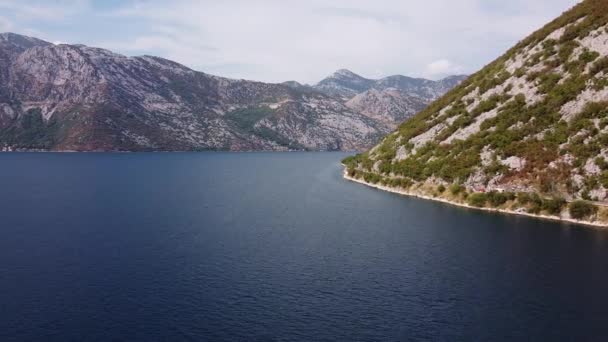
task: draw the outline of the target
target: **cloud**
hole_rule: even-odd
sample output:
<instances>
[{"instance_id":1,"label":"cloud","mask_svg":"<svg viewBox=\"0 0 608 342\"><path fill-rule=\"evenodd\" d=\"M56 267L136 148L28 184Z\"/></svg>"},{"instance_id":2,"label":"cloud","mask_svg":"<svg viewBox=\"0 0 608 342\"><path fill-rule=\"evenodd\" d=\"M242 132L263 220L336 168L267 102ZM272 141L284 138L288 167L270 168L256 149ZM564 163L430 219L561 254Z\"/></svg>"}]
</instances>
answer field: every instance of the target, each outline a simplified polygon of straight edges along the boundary
<instances>
[{"instance_id":1,"label":"cloud","mask_svg":"<svg viewBox=\"0 0 608 342\"><path fill-rule=\"evenodd\" d=\"M416 76L437 77L444 73L471 73L491 61L528 34L575 4L578 0L515 0L513 4L491 0L427 0L423 2L412 0L312 0L302 1L280 0L227 0L223 1L201 0L132 0L116 2L100 2L80 0L59 0L51 2L24 0L17 2L0 0L0 9L7 9L16 15L8 15L19 29L42 32L50 39L100 46L130 55L151 54L174 60L195 69L224 76L275 82L291 80L313 83L340 68L348 68L367 77L381 77L393 74ZM41 20L31 20L38 15Z\"/></svg>"},{"instance_id":2,"label":"cloud","mask_svg":"<svg viewBox=\"0 0 608 342\"><path fill-rule=\"evenodd\" d=\"M14 1L0 0L0 9L7 11L11 11L16 18L22 20L50 20L54 21L61 20L69 16L79 12L88 6L88 1L84 0L56 0L50 3L47 1Z\"/></svg>"},{"instance_id":3,"label":"cloud","mask_svg":"<svg viewBox=\"0 0 608 342\"><path fill-rule=\"evenodd\" d=\"M0 0L0 13L10 18L10 20L0 16L0 32L5 32L10 31L47 40L53 40L49 32L53 25L63 26L63 30L62 34L68 35L72 32L78 31L78 27L70 27L64 26L70 18L81 14L90 8L89 0L55 0L51 1L35 0L22 0L18 1L4 0Z\"/></svg>"},{"instance_id":4,"label":"cloud","mask_svg":"<svg viewBox=\"0 0 608 342\"><path fill-rule=\"evenodd\" d=\"M250 1L229 0L221 3L208 1L179 0L169 3L158 1L138 2L117 9L113 15L141 20L152 28L160 26L171 27L173 31L155 35L145 34L120 43L163 52L164 56L201 70L213 73L221 71L227 76L277 82L292 79L312 83L339 68L349 68L368 77L379 77L397 73L415 76L438 76L449 73L473 72L496 57L513 44L576 2L572 0L539 0L532 4L528 1L517 0L520 10L516 12L497 6L487 6L487 1L473 0L450 1L446 0L407 1L399 0L378 0L373 2L361 0L311 0L304 2L270 0ZM462 66L451 61L466 61ZM241 67L231 69L230 64Z\"/></svg>"},{"instance_id":5,"label":"cloud","mask_svg":"<svg viewBox=\"0 0 608 342\"><path fill-rule=\"evenodd\" d=\"M0 32L4 32L11 31L13 27L13 25L11 21L4 17L0 16Z\"/></svg>"},{"instance_id":6,"label":"cloud","mask_svg":"<svg viewBox=\"0 0 608 342\"><path fill-rule=\"evenodd\" d=\"M327 7L325 8L320 8L315 10L315 12L320 14L339 17L349 17L354 18L373 19L382 22L388 22L390 21L397 22L403 19L396 15L390 13L386 13L381 11L375 11L365 10L354 8L343 8Z\"/></svg>"},{"instance_id":7,"label":"cloud","mask_svg":"<svg viewBox=\"0 0 608 342\"><path fill-rule=\"evenodd\" d=\"M438 76L443 76L450 75L459 74L463 72L463 68L446 59L441 59L428 64L426 68L426 72L430 77L434 78Z\"/></svg>"}]
</instances>

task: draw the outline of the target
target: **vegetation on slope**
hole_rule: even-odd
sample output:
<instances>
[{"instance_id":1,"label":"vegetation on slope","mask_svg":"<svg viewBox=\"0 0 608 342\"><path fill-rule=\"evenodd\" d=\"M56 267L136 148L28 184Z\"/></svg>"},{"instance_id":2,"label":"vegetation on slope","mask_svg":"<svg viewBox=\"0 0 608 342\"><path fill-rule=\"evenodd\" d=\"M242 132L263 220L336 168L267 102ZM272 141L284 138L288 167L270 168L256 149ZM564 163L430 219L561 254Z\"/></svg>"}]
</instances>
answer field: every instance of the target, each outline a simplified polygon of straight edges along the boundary
<instances>
[{"instance_id":1,"label":"vegetation on slope","mask_svg":"<svg viewBox=\"0 0 608 342\"><path fill-rule=\"evenodd\" d=\"M434 185L427 192L444 197L455 197L451 192L437 191L437 186L458 186L458 200L474 206L508 207L529 212L556 215L566 211L568 201L584 200L603 201L607 199L608 179L608 48L608 1L586 0L530 36L401 126L370 151L344 160L350 175L374 183L403 188L421 188L426 184ZM597 214L598 210L580 210L583 205L595 207L588 202L572 202L571 217L588 219Z\"/></svg>"},{"instance_id":2,"label":"vegetation on slope","mask_svg":"<svg viewBox=\"0 0 608 342\"><path fill-rule=\"evenodd\" d=\"M23 146L30 149L46 149L52 146L59 125L56 120L51 120L46 123L39 110L30 110L22 115L19 119L17 117L11 125L0 131L0 141L4 142L8 145L16 145Z\"/></svg>"},{"instance_id":3,"label":"vegetation on slope","mask_svg":"<svg viewBox=\"0 0 608 342\"><path fill-rule=\"evenodd\" d=\"M225 116L228 120L232 122L242 131L259 137L267 140L276 142L279 145L295 150L302 150L306 148L282 135L278 132L267 127L255 125L261 120L267 118L271 118L275 111L269 107L265 106L255 107L251 106L246 108L238 109L228 113Z\"/></svg>"}]
</instances>

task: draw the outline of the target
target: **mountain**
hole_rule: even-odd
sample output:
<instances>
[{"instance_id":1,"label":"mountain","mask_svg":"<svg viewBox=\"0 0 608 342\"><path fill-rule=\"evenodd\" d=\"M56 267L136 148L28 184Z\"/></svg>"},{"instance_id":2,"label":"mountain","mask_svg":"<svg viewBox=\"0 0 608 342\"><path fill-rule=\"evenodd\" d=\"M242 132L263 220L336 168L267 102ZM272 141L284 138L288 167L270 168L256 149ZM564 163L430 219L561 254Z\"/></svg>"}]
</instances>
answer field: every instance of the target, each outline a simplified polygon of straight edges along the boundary
<instances>
[{"instance_id":1,"label":"mountain","mask_svg":"<svg viewBox=\"0 0 608 342\"><path fill-rule=\"evenodd\" d=\"M402 125L379 144L367 152L345 160L349 177L412 194L436 197L458 204L498 208L525 214L542 214L564 219L583 219L588 222L604 224L608 222L608 211L602 206L608 199L608 2L601 0L585 0L521 42L502 56L465 81Z\"/></svg>"},{"instance_id":2,"label":"mountain","mask_svg":"<svg viewBox=\"0 0 608 342\"><path fill-rule=\"evenodd\" d=\"M52 44L38 39L10 33L0 34L0 150L60 150L93 151L120 150L128 151L255 150L362 150L370 147L394 128L396 121L390 122L360 107L347 105L346 100L295 82L276 84L229 79L198 72L172 61L152 56L127 57L107 50L82 45Z\"/></svg>"},{"instance_id":3,"label":"mountain","mask_svg":"<svg viewBox=\"0 0 608 342\"><path fill-rule=\"evenodd\" d=\"M386 131L384 125L352 111L339 101L319 92L298 91L284 85L222 78L195 71L168 60L149 56L126 57L106 50L79 45L54 45L32 38L10 34L1 34L0 144L5 149L41 149L86 151L93 150L284 150L291 149L332 150L336 149L355 150L370 146Z\"/></svg>"},{"instance_id":4,"label":"mountain","mask_svg":"<svg viewBox=\"0 0 608 342\"><path fill-rule=\"evenodd\" d=\"M9 70L11 63L19 54L32 47L50 45L49 43L33 38L10 33L0 34L0 96L7 93L8 89L3 89L8 86Z\"/></svg>"},{"instance_id":5,"label":"mountain","mask_svg":"<svg viewBox=\"0 0 608 342\"><path fill-rule=\"evenodd\" d=\"M394 88L388 88L383 90L371 89L356 95L346 102L346 106L352 110L384 123L393 131L399 123L411 117L428 105L428 101L424 98L410 95L402 90Z\"/></svg>"},{"instance_id":6,"label":"mountain","mask_svg":"<svg viewBox=\"0 0 608 342\"><path fill-rule=\"evenodd\" d=\"M281 84L295 90L301 91L312 92L316 91L313 88L308 85L299 83L300 82L294 81L284 81L286 82L282 82Z\"/></svg>"},{"instance_id":7,"label":"mountain","mask_svg":"<svg viewBox=\"0 0 608 342\"><path fill-rule=\"evenodd\" d=\"M438 81L433 81L425 79L407 77L399 75L391 76L376 81L373 87L374 89L383 90L390 88L395 88L409 95L418 97L427 101L431 101L438 98L467 78L467 76L463 75L450 76Z\"/></svg>"},{"instance_id":8,"label":"mountain","mask_svg":"<svg viewBox=\"0 0 608 342\"><path fill-rule=\"evenodd\" d=\"M408 96L415 96L428 101L435 100L462 81L468 77L463 75L451 76L442 80L436 81L399 75L391 76L377 80L369 79L365 78L345 69L341 69L314 85L313 88L324 93L335 96L340 96L349 99L360 93L373 89L381 91L393 88L401 91Z\"/></svg>"},{"instance_id":9,"label":"mountain","mask_svg":"<svg viewBox=\"0 0 608 342\"><path fill-rule=\"evenodd\" d=\"M313 88L330 95L350 98L371 88L375 82L374 80L367 79L348 70L344 69L340 69L313 86Z\"/></svg>"}]
</instances>

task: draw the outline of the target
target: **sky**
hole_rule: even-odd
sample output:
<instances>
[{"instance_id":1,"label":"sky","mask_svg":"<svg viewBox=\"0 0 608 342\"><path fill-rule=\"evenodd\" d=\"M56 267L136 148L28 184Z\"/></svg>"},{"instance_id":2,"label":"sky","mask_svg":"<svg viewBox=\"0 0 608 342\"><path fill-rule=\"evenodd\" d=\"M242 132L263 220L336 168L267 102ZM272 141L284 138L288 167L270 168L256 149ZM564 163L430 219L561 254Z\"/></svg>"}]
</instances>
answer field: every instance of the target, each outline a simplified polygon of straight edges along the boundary
<instances>
[{"instance_id":1,"label":"sky","mask_svg":"<svg viewBox=\"0 0 608 342\"><path fill-rule=\"evenodd\" d=\"M396 74L437 79L453 74L470 74L495 59L520 40L576 4L578 0L299 0L123 0L0 0L0 32L13 32L32 36L56 43L82 44L100 47L131 56L147 54L166 58L203 72L228 77L273 82L292 80L312 84L339 69L345 68L369 78L379 78Z\"/></svg>"}]
</instances>

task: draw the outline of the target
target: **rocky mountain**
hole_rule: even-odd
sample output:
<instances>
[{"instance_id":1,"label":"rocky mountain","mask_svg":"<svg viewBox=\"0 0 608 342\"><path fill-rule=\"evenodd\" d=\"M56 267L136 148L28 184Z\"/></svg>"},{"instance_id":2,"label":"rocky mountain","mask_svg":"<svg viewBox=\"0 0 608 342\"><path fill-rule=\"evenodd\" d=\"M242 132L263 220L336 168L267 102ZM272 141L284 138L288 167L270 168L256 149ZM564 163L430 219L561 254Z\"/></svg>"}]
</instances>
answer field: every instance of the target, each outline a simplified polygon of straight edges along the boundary
<instances>
[{"instance_id":1,"label":"rocky mountain","mask_svg":"<svg viewBox=\"0 0 608 342\"><path fill-rule=\"evenodd\" d=\"M418 97L426 101L431 101L436 99L468 77L463 75L451 76L441 80L435 81L398 75L391 76L377 80L369 79L365 78L345 69L341 69L313 86L313 88L330 95L339 96L350 99L356 95L366 91L374 89L380 91L391 89L396 89L411 97Z\"/></svg>"},{"instance_id":2,"label":"rocky mountain","mask_svg":"<svg viewBox=\"0 0 608 342\"><path fill-rule=\"evenodd\" d=\"M107 50L81 45L56 45L37 39L9 33L0 34L0 148L4 150L29 149L89 151L120 150L136 151L157 150L360 150L370 147L393 128L396 123L387 121L387 117L398 117L398 113L381 118L360 106L348 106L345 100L294 82L275 84L223 78L195 71L175 62L152 56L128 57Z\"/></svg>"},{"instance_id":3,"label":"rocky mountain","mask_svg":"<svg viewBox=\"0 0 608 342\"><path fill-rule=\"evenodd\" d=\"M564 218L583 219L589 222L608 222L608 210L602 206L608 201L608 2L603 0L585 0L521 42L504 55L475 74L401 126L370 151L345 160L349 176L407 192L480 207L490 207L530 214L541 214Z\"/></svg>"},{"instance_id":4,"label":"rocky mountain","mask_svg":"<svg viewBox=\"0 0 608 342\"><path fill-rule=\"evenodd\" d=\"M404 121L423 109L428 105L428 101L424 98L410 95L404 91L394 88L388 88L383 90L371 89L356 95L346 102L346 106L352 110L363 114L371 118L385 123L391 130L396 128L399 123Z\"/></svg>"},{"instance_id":5,"label":"rocky mountain","mask_svg":"<svg viewBox=\"0 0 608 342\"><path fill-rule=\"evenodd\" d=\"M349 70L344 69L340 69L313 86L313 88L330 95L339 96L346 98L351 98L360 93L370 89L375 84L374 80L367 79L354 73Z\"/></svg>"},{"instance_id":6,"label":"rocky mountain","mask_svg":"<svg viewBox=\"0 0 608 342\"><path fill-rule=\"evenodd\" d=\"M302 84L296 81L286 81L282 83L281 84L286 86L295 90L309 92L315 92L315 89L310 86L306 84Z\"/></svg>"}]
</instances>

